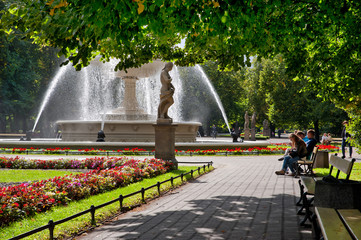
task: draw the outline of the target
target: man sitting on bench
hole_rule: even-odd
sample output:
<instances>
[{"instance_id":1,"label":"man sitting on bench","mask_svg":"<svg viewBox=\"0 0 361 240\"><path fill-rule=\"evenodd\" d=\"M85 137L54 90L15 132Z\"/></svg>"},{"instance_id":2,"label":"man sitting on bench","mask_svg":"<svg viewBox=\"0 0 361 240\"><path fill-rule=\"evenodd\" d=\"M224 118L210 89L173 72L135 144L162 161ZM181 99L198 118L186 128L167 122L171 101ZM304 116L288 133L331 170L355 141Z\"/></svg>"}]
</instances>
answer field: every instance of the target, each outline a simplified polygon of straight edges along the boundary
<instances>
[{"instance_id":1,"label":"man sitting on bench","mask_svg":"<svg viewBox=\"0 0 361 240\"><path fill-rule=\"evenodd\" d=\"M310 159L311 153L312 155L313 150L317 143L317 140L315 138L315 131L312 129L308 130L307 133L308 141L306 141L307 155L307 159Z\"/></svg>"}]
</instances>

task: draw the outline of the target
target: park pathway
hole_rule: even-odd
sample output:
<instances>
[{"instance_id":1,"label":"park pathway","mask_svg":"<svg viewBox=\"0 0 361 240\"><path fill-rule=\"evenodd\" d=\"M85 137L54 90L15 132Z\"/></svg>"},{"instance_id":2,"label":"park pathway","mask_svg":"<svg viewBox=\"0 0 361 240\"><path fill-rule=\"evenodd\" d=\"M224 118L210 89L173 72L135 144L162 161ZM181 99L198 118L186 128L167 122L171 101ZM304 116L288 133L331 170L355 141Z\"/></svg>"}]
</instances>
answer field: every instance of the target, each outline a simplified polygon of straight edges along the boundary
<instances>
[{"instance_id":1,"label":"park pathway","mask_svg":"<svg viewBox=\"0 0 361 240\"><path fill-rule=\"evenodd\" d=\"M296 215L297 209L295 205L299 195L298 180L287 176L277 176L273 173L281 168L281 162L276 161L279 156L272 155L268 156L240 156L218 157L178 157L178 161L207 161L212 160L216 169L212 172L201 177L163 197L128 213L123 214L115 220L77 238L83 240L108 239L199 239L312 239L311 229L297 226L302 217Z\"/></svg>"}]
</instances>

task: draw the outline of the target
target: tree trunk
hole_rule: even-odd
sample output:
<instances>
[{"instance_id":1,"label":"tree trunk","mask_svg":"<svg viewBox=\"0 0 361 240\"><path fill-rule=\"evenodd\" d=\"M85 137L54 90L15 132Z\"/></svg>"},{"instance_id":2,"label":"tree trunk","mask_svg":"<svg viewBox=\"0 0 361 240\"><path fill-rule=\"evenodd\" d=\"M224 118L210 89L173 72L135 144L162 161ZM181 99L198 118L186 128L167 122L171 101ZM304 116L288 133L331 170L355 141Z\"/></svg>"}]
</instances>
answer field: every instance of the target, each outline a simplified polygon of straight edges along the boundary
<instances>
[{"instance_id":1,"label":"tree trunk","mask_svg":"<svg viewBox=\"0 0 361 240\"><path fill-rule=\"evenodd\" d=\"M318 143L320 138L319 125L319 120L315 120L314 123L315 137L315 138L317 141Z\"/></svg>"},{"instance_id":2,"label":"tree trunk","mask_svg":"<svg viewBox=\"0 0 361 240\"><path fill-rule=\"evenodd\" d=\"M6 131L6 115L4 114L0 114L0 131L1 133L5 133Z\"/></svg>"},{"instance_id":3,"label":"tree trunk","mask_svg":"<svg viewBox=\"0 0 361 240\"><path fill-rule=\"evenodd\" d=\"M13 115L8 115L9 129L9 133L14 133L14 119Z\"/></svg>"},{"instance_id":4,"label":"tree trunk","mask_svg":"<svg viewBox=\"0 0 361 240\"><path fill-rule=\"evenodd\" d=\"M26 118L25 114L21 114L22 123L22 127L23 133L26 133L27 130L30 130L28 129L27 116Z\"/></svg>"}]
</instances>

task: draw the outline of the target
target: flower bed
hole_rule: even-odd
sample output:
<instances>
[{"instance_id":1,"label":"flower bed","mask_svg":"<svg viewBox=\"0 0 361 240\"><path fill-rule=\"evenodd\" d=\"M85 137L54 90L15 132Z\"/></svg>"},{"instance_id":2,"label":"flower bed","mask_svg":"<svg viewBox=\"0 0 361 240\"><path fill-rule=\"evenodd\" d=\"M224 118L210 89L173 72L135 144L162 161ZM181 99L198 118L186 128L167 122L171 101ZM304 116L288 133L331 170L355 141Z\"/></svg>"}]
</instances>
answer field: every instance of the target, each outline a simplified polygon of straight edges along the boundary
<instances>
[{"instance_id":1,"label":"flower bed","mask_svg":"<svg viewBox=\"0 0 361 240\"><path fill-rule=\"evenodd\" d=\"M137 148L127 148L115 150L108 150L100 149L88 148L84 149L72 150L69 148L58 148L60 147L52 148L44 148L46 149L38 148L32 148L34 147L26 148L18 148L14 147L16 148L0 148L0 152L17 154L21 154L25 153L27 154L31 153L42 154L80 154L84 155L105 154L109 153L116 154L133 155L137 155L152 152L154 152L154 150L150 151L145 150L147 149Z\"/></svg>"},{"instance_id":2,"label":"flower bed","mask_svg":"<svg viewBox=\"0 0 361 240\"><path fill-rule=\"evenodd\" d=\"M95 148L85 149L71 150L68 148L52 148L42 149L28 148L30 149L22 148L0 148L0 152L18 154L25 153L29 154L30 153L58 154L68 154L103 155L149 155L154 154L154 150L148 150L140 148L127 148L115 150L93 149ZM236 155L245 154L276 154L280 153L290 146L286 143L277 143L275 144L271 144L267 147L260 147L242 148L242 147L231 149L211 149L203 150L199 149L193 150L175 150L177 155L187 155L192 154L203 155L232 154ZM320 150L339 151L339 147L334 146L330 145L318 145L320 148Z\"/></svg>"},{"instance_id":3,"label":"flower bed","mask_svg":"<svg viewBox=\"0 0 361 240\"><path fill-rule=\"evenodd\" d=\"M87 197L138 181L142 179L151 177L165 173L172 168L172 163L154 159L136 160L131 159L123 162L121 166L115 167L111 169L97 170L93 170L87 173L72 175L67 175L63 177L57 177L50 179L31 183L27 183L15 186L0 188L0 227L8 224L12 222L34 214L39 212L43 212L48 210L54 206L61 205L66 205L69 201L82 199Z\"/></svg>"},{"instance_id":4,"label":"flower bed","mask_svg":"<svg viewBox=\"0 0 361 240\"><path fill-rule=\"evenodd\" d=\"M70 159L61 159L47 160L25 159L18 156L14 157L8 157L2 156L0 159L0 168L23 169L98 169L98 170L117 167L122 166L126 162L130 160L129 158L125 157L98 157L88 158L84 160Z\"/></svg>"},{"instance_id":5,"label":"flower bed","mask_svg":"<svg viewBox=\"0 0 361 240\"><path fill-rule=\"evenodd\" d=\"M330 145L317 145L319 148L319 150L326 150L332 152L339 151L340 148L336 146Z\"/></svg>"}]
</instances>

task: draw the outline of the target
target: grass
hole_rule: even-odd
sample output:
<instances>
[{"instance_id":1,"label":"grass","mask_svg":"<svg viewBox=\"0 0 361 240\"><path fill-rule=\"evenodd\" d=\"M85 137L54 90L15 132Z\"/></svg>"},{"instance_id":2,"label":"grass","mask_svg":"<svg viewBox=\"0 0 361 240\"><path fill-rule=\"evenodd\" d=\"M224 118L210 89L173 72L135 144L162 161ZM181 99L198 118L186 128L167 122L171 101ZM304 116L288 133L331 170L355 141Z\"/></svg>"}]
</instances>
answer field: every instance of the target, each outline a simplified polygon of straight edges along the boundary
<instances>
[{"instance_id":1,"label":"grass","mask_svg":"<svg viewBox=\"0 0 361 240\"><path fill-rule=\"evenodd\" d=\"M354 163L351 174L350 179L350 180L361 181L361 162L356 162L358 163ZM314 171L318 177L322 177L328 175L330 170L329 168L315 168ZM345 179L347 175L341 172L340 172L339 178L341 179ZM337 170L335 169L332 171L332 175L335 176L336 176Z\"/></svg>"},{"instance_id":2,"label":"grass","mask_svg":"<svg viewBox=\"0 0 361 240\"><path fill-rule=\"evenodd\" d=\"M179 175L190 171L197 168L193 166L179 166L179 169L150 179L144 179L143 181L135 183L125 187L77 201L72 202L67 206L63 206L55 207L50 211L27 218L0 229L0 239L7 239L47 224L51 220L56 221L67 217L79 212L89 209L91 205L96 206L117 198L120 194L125 195L157 183ZM54 233L54 237L61 239L62 238L68 237L91 227L90 222L90 214L86 214L72 220L56 226ZM96 219L97 223L108 218L120 213L119 207L119 203L115 203L96 211ZM141 203L141 194L125 199L122 206L129 207ZM49 235L49 231L45 229L44 231L23 239L48 239ZM157 194L157 187L146 191L145 197L147 199L154 198ZM167 191L172 188L170 182L161 185L161 191ZM174 186L180 186L182 183L180 178L174 179ZM198 172L194 171L194 177L198 177ZM191 175L187 175L184 179L189 179ZM203 169L202 167L201 173L203 173ZM208 171L206 167L206 172Z\"/></svg>"},{"instance_id":3,"label":"grass","mask_svg":"<svg viewBox=\"0 0 361 240\"><path fill-rule=\"evenodd\" d=\"M58 176L62 176L79 173L78 172L70 171L48 170L28 170L10 169L8 170L1 170L0 178L0 182L22 182L38 180L42 180L52 178Z\"/></svg>"}]
</instances>

